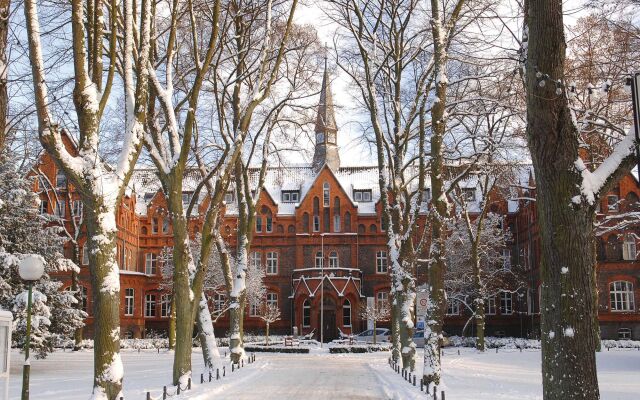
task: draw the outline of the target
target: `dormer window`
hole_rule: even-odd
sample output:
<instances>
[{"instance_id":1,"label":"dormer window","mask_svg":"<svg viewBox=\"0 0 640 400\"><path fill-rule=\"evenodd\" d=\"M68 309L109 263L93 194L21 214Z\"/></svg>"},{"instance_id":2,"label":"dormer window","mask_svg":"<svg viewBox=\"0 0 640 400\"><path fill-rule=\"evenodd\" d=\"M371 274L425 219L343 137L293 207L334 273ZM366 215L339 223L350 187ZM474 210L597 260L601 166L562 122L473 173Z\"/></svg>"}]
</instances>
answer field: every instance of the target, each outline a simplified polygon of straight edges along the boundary
<instances>
[{"instance_id":1,"label":"dormer window","mask_svg":"<svg viewBox=\"0 0 640 400\"><path fill-rule=\"evenodd\" d=\"M188 207L193 197L193 192L183 192L182 195L182 203L184 208Z\"/></svg>"},{"instance_id":2,"label":"dormer window","mask_svg":"<svg viewBox=\"0 0 640 400\"><path fill-rule=\"evenodd\" d=\"M144 194L144 201L147 202L148 202L153 198L154 194L153 192L148 192Z\"/></svg>"},{"instance_id":3,"label":"dormer window","mask_svg":"<svg viewBox=\"0 0 640 400\"><path fill-rule=\"evenodd\" d=\"M429 188L427 188L423 190L422 202L424 203L428 203L431 202L431 189Z\"/></svg>"},{"instance_id":4,"label":"dormer window","mask_svg":"<svg viewBox=\"0 0 640 400\"><path fill-rule=\"evenodd\" d=\"M234 195L233 191L227 191L225 194L224 198L224 202L227 204L235 203L234 202Z\"/></svg>"},{"instance_id":5,"label":"dormer window","mask_svg":"<svg viewBox=\"0 0 640 400\"><path fill-rule=\"evenodd\" d=\"M282 191L281 200L284 203L295 203L299 202L300 195L300 191Z\"/></svg>"},{"instance_id":6,"label":"dormer window","mask_svg":"<svg viewBox=\"0 0 640 400\"><path fill-rule=\"evenodd\" d=\"M62 171L58 171L57 175L56 176L56 188L59 189L65 189L67 186L67 180L66 176Z\"/></svg>"},{"instance_id":7,"label":"dormer window","mask_svg":"<svg viewBox=\"0 0 640 400\"><path fill-rule=\"evenodd\" d=\"M316 132L316 143L324 143L324 133L322 132Z\"/></svg>"},{"instance_id":8,"label":"dormer window","mask_svg":"<svg viewBox=\"0 0 640 400\"><path fill-rule=\"evenodd\" d=\"M327 142L332 144L336 144L336 132L329 132L327 136Z\"/></svg>"},{"instance_id":9,"label":"dormer window","mask_svg":"<svg viewBox=\"0 0 640 400\"><path fill-rule=\"evenodd\" d=\"M328 182L325 182L323 185L323 206L325 207L329 207L330 205L330 187Z\"/></svg>"},{"instance_id":10,"label":"dormer window","mask_svg":"<svg viewBox=\"0 0 640 400\"><path fill-rule=\"evenodd\" d=\"M467 202L475 202L476 200L476 192L475 188L464 188L466 189L462 189L462 195L463 199Z\"/></svg>"},{"instance_id":11,"label":"dormer window","mask_svg":"<svg viewBox=\"0 0 640 400\"><path fill-rule=\"evenodd\" d=\"M372 191L370 190L354 190L354 201L359 202L371 202L372 200Z\"/></svg>"},{"instance_id":12,"label":"dormer window","mask_svg":"<svg viewBox=\"0 0 640 400\"><path fill-rule=\"evenodd\" d=\"M619 199L617 195L608 195L607 198L608 211L613 212L617 212L619 209Z\"/></svg>"}]
</instances>

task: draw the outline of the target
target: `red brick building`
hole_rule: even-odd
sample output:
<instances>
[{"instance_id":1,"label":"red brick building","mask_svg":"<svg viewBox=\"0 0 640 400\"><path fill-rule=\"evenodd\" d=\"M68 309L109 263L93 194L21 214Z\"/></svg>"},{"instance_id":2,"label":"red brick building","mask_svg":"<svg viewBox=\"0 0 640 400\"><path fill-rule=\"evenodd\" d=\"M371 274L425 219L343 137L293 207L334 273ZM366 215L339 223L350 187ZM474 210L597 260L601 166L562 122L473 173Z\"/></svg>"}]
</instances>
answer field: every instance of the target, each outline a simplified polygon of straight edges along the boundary
<instances>
[{"instance_id":1,"label":"red brick building","mask_svg":"<svg viewBox=\"0 0 640 400\"><path fill-rule=\"evenodd\" d=\"M307 167L270 168L260 200L250 261L266 269L267 302L278 305L283 318L272 326L275 332L290 332L294 326L302 333L319 332L321 292L324 298L325 338L336 338L338 329L346 333L357 332L367 327L359 317L359 307L370 297L377 302L387 302L390 284L385 235L381 225L377 168L372 166L341 167L337 142L337 131L328 79L325 72L316 125L316 139L313 163ZM160 254L165 247L172 245L172 230L162 190L152 169L135 170L130 187L118 211L118 258L121 269L121 323L123 336L141 337L151 330L162 331L167 330L170 311L170 294L161 287ZM600 228L598 278L602 335L606 338L631 337L640 340L640 314L634 302L640 295L640 265L636 260L636 245L640 231L632 222L622 230L607 231L604 227L617 222L616 216L637 210L640 185L635 177L627 175L601 204ZM539 243L536 219L534 182L529 167L523 167L520 182L515 183L518 194L514 200L495 199L496 208L506 213L513 240L505 251L511 265L519 265L526 269L528 288L516 294L505 293L487 302L487 334L494 335L537 336L539 316ZM91 288L81 222L82 206L73 188L59 172L49 156L44 153L35 169L34 189L41 194L41 213L56 216L76 243L70 242L65 249L67 257L75 258L81 266L79 277L85 297L82 305L89 314L85 335L92 336ZM233 192L229 192L222 232L234 248L236 219ZM459 307L451 304L444 329L451 334L459 334L469 316ZM250 304L246 313L245 330L252 331L264 328ZM194 176L186 176L184 198L188 202L198 179ZM224 302L223 294L211 294L210 306L213 310ZM216 322L217 334L223 334L229 323L224 315ZM200 226L201 220L193 217L190 227L194 236ZM419 283L424 283L426 272L419 266L417 273ZM69 286L71 277L59 276ZM67 146L73 150L74 143L67 137ZM423 217L418 224L423 228L426 221Z\"/></svg>"}]
</instances>

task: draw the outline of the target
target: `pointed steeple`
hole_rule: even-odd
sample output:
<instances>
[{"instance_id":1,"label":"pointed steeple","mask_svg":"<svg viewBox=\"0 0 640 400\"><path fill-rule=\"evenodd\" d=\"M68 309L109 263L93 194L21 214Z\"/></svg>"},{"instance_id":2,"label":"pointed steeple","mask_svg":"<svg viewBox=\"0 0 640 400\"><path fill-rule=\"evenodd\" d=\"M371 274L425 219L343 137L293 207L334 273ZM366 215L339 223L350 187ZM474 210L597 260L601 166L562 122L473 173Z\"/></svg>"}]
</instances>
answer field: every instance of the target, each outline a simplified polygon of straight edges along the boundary
<instances>
[{"instance_id":1,"label":"pointed steeple","mask_svg":"<svg viewBox=\"0 0 640 400\"><path fill-rule=\"evenodd\" d=\"M324 71L315 127L316 141L313 162L313 169L317 172L326 164L334 171L338 170L340 166L340 159L337 144L337 128L331 91L329 74L327 64L327 57L325 54L325 62Z\"/></svg>"}]
</instances>

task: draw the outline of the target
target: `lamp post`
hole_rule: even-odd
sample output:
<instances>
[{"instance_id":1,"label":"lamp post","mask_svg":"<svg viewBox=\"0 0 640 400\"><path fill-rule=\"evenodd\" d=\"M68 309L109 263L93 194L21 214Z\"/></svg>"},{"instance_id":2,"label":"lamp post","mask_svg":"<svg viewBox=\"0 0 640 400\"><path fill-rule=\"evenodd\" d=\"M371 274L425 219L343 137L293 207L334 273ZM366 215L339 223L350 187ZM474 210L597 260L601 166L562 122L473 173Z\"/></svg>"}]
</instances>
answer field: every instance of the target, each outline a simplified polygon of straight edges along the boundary
<instances>
[{"instance_id":1,"label":"lamp post","mask_svg":"<svg viewBox=\"0 0 640 400\"><path fill-rule=\"evenodd\" d=\"M321 337L320 345L321 349L323 347L324 337L324 278L324 238L325 234L323 232L321 235L321 253L322 257L320 265L321 267L321 281L320 279L321 290L320 321L321 328L320 331L320 339Z\"/></svg>"},{"instance_id":2,"label":"lamp post","mask_svg":"<svg viewBox=\"0 0 640 400\"><path fill-rule=\"evenodd\" d=\"M42 257L37 255L30 255L21 260L19 267L19 276L28 283L27 319L26 334L26 338L24 347L25 355L25 360L23 368L23 373L22 400L29 400L29 387L30 365L29 355L30 347L31 324L32 290L33 282L40 279L44 272L44 261Z\"/></svg>"}]
</instances>

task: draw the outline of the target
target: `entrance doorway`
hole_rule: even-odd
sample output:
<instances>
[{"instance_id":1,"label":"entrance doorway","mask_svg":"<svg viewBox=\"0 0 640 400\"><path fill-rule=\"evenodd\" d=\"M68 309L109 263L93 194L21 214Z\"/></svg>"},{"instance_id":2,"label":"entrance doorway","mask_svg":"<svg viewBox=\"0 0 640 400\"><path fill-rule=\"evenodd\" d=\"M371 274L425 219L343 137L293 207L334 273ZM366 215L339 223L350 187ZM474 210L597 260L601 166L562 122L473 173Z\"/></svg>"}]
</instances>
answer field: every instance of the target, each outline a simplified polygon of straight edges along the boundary
<instances>
[{"instance_id":1,"label":"entrance doorway","mask_svg":"<svg viewBox=\"0 0 640 400\"><path fill-rule=\"evenodd\" d=\"M333 340L338 338L336 322L336 305L333 299L325 296L324 303L324 326L322 327L323 331L324 338L324 342L329 342ZM318 314L318 326L322 326L321 321L321 311Z\"/></svg>"}]
</instances>

